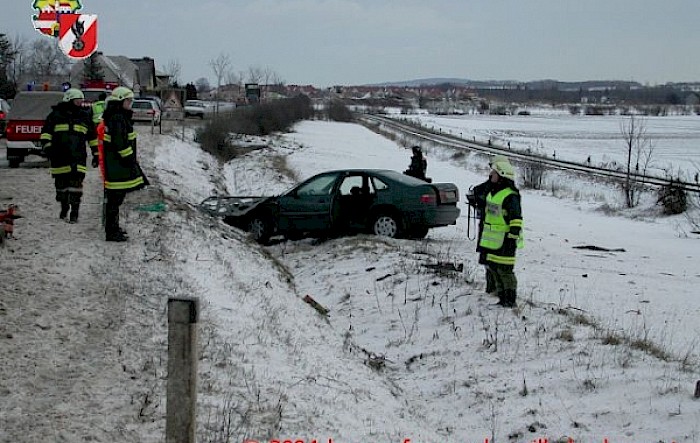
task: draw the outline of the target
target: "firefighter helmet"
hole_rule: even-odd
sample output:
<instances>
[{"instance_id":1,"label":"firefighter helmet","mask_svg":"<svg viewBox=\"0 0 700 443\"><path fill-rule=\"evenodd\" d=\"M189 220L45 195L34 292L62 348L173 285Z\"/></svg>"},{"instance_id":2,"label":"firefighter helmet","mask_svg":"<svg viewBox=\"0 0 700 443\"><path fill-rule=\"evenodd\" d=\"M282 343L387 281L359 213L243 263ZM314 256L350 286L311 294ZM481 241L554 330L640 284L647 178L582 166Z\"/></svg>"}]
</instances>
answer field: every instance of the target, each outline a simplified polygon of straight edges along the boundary
<instances>
[{"instance_id":1,"label":"firefighter helmet","mask_svg":"<svg viewBox=\"0 0 700 443\"><path fill-rule=\"evenodd\" d=\"M73 88L69 88L71 89L66 90L63 96L63 102L69 102L76 99L80 99L80 100L84 99L84 95L82 91L78 89Z\"/></svg>"},{"instance_id":2,"label":"firefighter helmet","mask_svg":"<svg viewBox=\"0 0 700 443\"><path fill-rule=\"evenodd\" d=\"M508 159L506 156L502 155L498 154L500 155L495 155L489 162L489 166L491 166L497 162L506 161L507 163Z\"/></svg>"},{"instance_id":3,"label":"firefighter helmet","mask_svg":"<svg viewBox=\"0 0 700 443\"><path fill-rule=\"evenodd\" d=\"M512 180L516 179L515 178L515 171L513 167L507 159L506 159L495 162L493 162L491 166L493 170L497 172L499 176Z\"/></svg>"},{"instance_id":4,"label":"firefighter helmet","mask_svg":"<svg viewBox=\"0 0 700 443\"><path fill-rule=\"evenodd\" d=\"M133 99L134 95L133 91L126 87L121 86L116 88L112 91L110 96L110 100L121 101L128 99Z\"/></svg>"}]
</instances>

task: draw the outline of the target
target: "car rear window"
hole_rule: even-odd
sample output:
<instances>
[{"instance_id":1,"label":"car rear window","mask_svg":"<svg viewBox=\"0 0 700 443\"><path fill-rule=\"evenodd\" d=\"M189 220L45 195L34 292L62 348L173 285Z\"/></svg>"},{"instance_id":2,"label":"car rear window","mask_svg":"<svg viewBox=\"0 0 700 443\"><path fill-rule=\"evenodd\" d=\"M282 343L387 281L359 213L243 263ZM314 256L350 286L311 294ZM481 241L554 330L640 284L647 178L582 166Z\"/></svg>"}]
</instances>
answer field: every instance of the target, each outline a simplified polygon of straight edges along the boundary
<instances>
[{"instance_id":1,"label":"car rear window","mask_svg":"<svg viewBox=\"0 0 700 443\"><path fill-rule=\"evenodd\" d=\"M143 109L152 109L152 105L150 101L143 101L139 102L135 101L132 104L132 108Z\"/></svg>"}]
</instances>

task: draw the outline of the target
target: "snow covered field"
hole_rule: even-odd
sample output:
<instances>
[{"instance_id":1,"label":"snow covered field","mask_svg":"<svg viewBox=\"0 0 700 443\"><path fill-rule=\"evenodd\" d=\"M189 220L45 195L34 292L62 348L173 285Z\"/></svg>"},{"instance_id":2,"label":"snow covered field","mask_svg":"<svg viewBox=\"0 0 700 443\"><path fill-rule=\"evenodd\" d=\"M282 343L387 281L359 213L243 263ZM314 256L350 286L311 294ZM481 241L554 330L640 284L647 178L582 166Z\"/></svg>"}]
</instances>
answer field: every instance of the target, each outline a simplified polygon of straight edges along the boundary
<instances>
[{"instance_id":1,"label":"snow covered field","mask_svg":"<svg viewBox=\"0 0 700 443\"><path fill-rule=\"evenodd\" d=\"M612 161L625 165L626 153L625 144L621 135L621 125L630 117L620 116L599 116L571 115L567 113L535 113L529 116L466 115L458 116L413 115L404 117L449 134L486 143L490 138L494 144L501 146L510 145L512 149L537 151L543 155L584 163L590 158L593 165L610 165ZM676 175L679 168L683 172L686 180L693 180L694 174L700 170L700 116L635 117L644 123L648 139L653 144L652 173L664 177L663 171L669 171Z\"/></svg>"},{"instance_id":2,"label":"snow covered field","mask_svg":"<svg viewBox=\"0 0 700 443\"><path fill-rule=\"evenodd\" d=\"M155 189L129 196L123 213L131 239L127 244L106 244L99 229L99 178L90 169L81 223L72 226L57 220L51 179L44 168L0 169L0 203L17 202L25 216L16 223L16 237L0 254L0 354L0 441L14 442L163 442L167 361L166 302L170 296L195 296L201 299L198 435L199 442L243 442L243 438L342 442L400 442L527 441L568 437L585 442L700 441L700 410L692 392L700 375L700 305L697 301L699 238L684 234L684 217L635 219L607 216L595 202L557 199L541 191L523 191L526 246L518 258L519 310L492 308L493 299L483 293L483 275L467 233L466 205L456 226L432 230L424 241L382 239L363 235L324 241L300 240L260 248L243 233L198 212L194 205L213 193L262 195L280 192L299 180L326 169L357 167L406 169L410 152L358 125L312 121L299 123L292 134L247 141L262 147L223 166L193 143L168 135L139 134L139 154ZM436 181L454 181L463 192L487 177L485 157L460 157L428 148L428 174ZM328 319L320 316L300 299L307 294L331 310ZM464 272L438 271L429 267L439 262L464 264ZM141 205L163 200L169 205L166 212L147 212ZM573 249L590 244L618 251Z\"/></svg>"}]
</instances>

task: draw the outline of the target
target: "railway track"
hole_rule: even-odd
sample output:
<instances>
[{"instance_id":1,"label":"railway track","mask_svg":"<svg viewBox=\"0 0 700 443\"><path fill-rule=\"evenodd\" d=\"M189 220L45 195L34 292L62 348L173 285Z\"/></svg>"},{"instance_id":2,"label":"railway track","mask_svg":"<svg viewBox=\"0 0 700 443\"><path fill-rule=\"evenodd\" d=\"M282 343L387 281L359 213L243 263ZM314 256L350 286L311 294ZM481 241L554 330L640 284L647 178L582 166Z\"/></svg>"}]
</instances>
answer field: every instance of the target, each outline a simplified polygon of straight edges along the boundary
<instances>
[{"instance_id":1,"label":"railway track","mask_svg":"<svg viewBox=\"0 0 700 443\"><path fill-rule=\"evenodd\" d=\"M431 131L425 128L418 127L383 116L366 114L361 116L361 120L370 125L380 124L396 132L429 142L457 149L465 149L475 152L494 155L500 154L521 162L539 164L549 168L588 174L594 176L609 178L621 182L627 179L627 174L622 171L609 169L563 160L559 160L531 154L485 143L467 140L451 135ZM673 180L663 177L630 173L630 180L637 183L659 187L667 186L672 183L676 186L689 192L700 193L700 184L692 182Z\"/></svg>"}]
</instances>

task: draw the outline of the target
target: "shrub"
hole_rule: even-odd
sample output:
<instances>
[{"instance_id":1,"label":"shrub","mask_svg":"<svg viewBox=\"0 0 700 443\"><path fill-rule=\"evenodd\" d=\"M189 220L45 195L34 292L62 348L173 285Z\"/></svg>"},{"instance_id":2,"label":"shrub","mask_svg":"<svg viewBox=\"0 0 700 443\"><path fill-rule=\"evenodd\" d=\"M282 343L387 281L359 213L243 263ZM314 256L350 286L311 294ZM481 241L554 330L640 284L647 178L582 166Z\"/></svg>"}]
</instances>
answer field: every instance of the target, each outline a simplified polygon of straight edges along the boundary
<instances>
[{"instance_id":1,"label":"shrub","mask_svg":"<svg viewBox=\"0 0 700 443\"><path fill-rule=\"evenodd\" d=\"M661 187L658 192L657 204L662 205L664 215L673 215L680 214L686 211L688 204L686 191L673 181L670 182L670 183Z\"/></svg>"},{"instance_id":2,"label":"shrub","mask_svg":"<svg viewBox=\"0 0 700 443\"><path fill-rule=\"evenodd\" d=\"M231 148L230 139L230 127L226 119L217 117L212 119L203 127L196 132L195 141L199 142L203 150L211 154L217 158L225 162L230 160L236 156Z\"/></svg>"},{"instance_id":3,"label":"shrub","mask_svg":"<svg viewBox=\"0 0 700 443\"><path fill-rule=\"evenodd\" d=\"M353 113L350 110L341 100L332 100L329 105L327 112L329 121L330 120L342 122L352 122L354 119Z\"/></svg>"},{"instance_id":4,"label":"shrub","mask_svg":"<svg viewBox=\"0 0 700 443\"><path fill-rule=\"evenodd\" d=\"M546 166L540 162L534 161L529 162L523 162L520 166L523 182L523 187L527 189L534 189L538 190L542 188L546 171Z\"/></svg>"},{"instance_id":5,"label":"shrub","mask_svg":"<svg viewBox=\"0 0 700 443\"><path fill-rule=\"evenodd\" d=\"M238 155L238 150L231 145L231 134L262 135L268 135L275 132L288 131L293 124L301 120L308 119L313 116L313 110L310 99L306 96L300 95L294 98L279 100L262 104L238 108L230 113L217 115L206 123L196 134L197 138L204 150L224 161L228 161Z\"/></svg>"}]
</instances>

